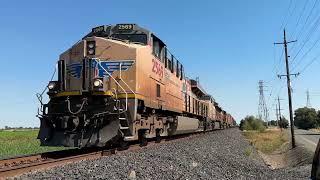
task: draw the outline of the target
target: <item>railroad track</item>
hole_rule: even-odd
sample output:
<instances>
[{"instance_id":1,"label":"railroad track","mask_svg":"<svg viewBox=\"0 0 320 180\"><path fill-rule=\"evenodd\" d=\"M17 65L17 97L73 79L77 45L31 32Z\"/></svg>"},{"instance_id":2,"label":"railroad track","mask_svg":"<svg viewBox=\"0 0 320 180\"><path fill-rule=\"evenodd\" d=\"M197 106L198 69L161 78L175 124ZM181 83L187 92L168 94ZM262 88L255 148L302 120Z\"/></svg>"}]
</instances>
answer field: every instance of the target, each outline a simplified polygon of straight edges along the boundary
<instances>
[{"instance_id":1,"label":"railroad track","mask_svg":"<svg viewBox=\"0 0 320 180\"><path fill-rule=\"evenodd\" d=\"M66 164L83 160L96 159L105 156L107 156L118 153L123 153L131 151L139 151L142 147L138 144L131 144L125 149L114 148L102 149L93 148L81 149L73 149L58 151L42 153L30 155L16 157L5 159L0 160L0 179L4 179L10 177L18 176L28 172L45 170L46 169ZM169 137L164 138L161 142L157 143L153 141L149 142L147 146L151 146L157 144L170 143L175 141L193 137L203 133L194 133L192 134L184 135L180 135Z\"/></svg>"},{"instance_id":2,"label":"railroad track","mask_svg":"<svg viewBox=\"0 0 320 180\"><path fill-rule=\"evenodd\" d=\"M69 150L57 151L23 156L0 160L0 179L4 179L6 178L20 175L24 173L31 172L37 170L41 170L73 162L84 160L92 159L96 159L103 156L107 156L115 153L115 149L96 149L98 150L90 149L71 149Z\"/></svg>"}]
</instances>

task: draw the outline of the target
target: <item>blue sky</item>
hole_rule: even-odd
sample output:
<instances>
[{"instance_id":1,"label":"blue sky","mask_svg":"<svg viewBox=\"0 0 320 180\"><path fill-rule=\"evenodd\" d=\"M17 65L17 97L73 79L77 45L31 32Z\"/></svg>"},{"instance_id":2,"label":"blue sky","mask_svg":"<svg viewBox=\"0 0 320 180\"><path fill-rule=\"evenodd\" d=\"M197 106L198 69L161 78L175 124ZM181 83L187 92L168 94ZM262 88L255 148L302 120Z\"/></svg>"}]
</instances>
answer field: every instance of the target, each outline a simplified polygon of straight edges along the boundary
<instances>
[{"instance_id":1,"label":"blue sky","mask_svg":"<svg viewBox=\"0 0 320 180\"><path fill-rule=\"evenodd\" d=\"M43 90L51 76L54 66L59 54L75 43L93 27L105 24L128 23L136 23L154 32L161 38L184 65L188 76L193 77L200 76L200 82L215 98L218 102L238 120L249 114L257 115L258 105L258 81L263 80L267 81L266 99L270 109L271 118L274 118L274 99L278 93L283 100L284 114L287 114L286 89L280 87L285 85L285 80L276 80L276 73L283 73L285 69L283 58L279 60L281 53L282 47L273 45L274 41L282 41L282 32L281 25L286 24L289 35L303 27L302 23L296 24L304 6L304 1L290 0L279 1L275 0L246 0L238 1L232 0L174 1L170 0L154 1L94 1L95 5L90 1L17 1L13 0L2 2L0 9L1 66L0 77L1 84L0 103L0 127L9 126L39 126L39 120L35 117L38 104L35 93ZM306 102L306 89L319 93L320 87L316 81L319 76L319 61L316 61L292 83L294 91L294 108L304 106ZM311 60L319 51L316 46L303 60L297 71ZM301 19L301 23L305 20L315 0L309 0ZM300 55L308 49L317 38L318 33L314 33ZM320 107L319 97L311 96L311 103L316 108ZM314 10L314 15L318 14L320 8L318 4ZM298 50L303 41L298 41L296 46ZM314 22L315 16L311 15L309 20ZM307 31L303 29L302 34Z\"/></svg>"}]
</instances>

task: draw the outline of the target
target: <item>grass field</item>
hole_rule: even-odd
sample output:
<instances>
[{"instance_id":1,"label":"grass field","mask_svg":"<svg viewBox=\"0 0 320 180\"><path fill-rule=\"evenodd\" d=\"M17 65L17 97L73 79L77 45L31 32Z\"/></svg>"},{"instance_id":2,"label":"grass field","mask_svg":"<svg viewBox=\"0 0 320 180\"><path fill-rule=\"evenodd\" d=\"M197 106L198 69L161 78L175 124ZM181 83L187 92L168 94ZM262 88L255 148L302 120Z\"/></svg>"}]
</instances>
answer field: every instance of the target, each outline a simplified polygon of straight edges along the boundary
<instances>
[{"instance_id":1,"label":"grass field","mask_svg":"<svg viewBox=\"0 0 320 180\"><path fill-rule=\"evenodd\" d=\"M264 153L269 154L280 148L282 144L283 144L289 141L288 138L288 134L285 130L281 131L278 129L268 129L263 132L251 131L249 131L243 132L244 136L259 150Z\"/></svg>"},{"instance_id":2,"label":"grass field","mask_svg":"<svg viewBox=\"0 0 320 180\"><path fill-rule=\"evenodd\" d=\"M59 150L66 149L63 147L40 147L40 141L36 139L38 132L38 130L26 130L8 131L2 130L4 131L0 131L0 159L14 156L30 154Z\"/></svg>"}]
</instances>

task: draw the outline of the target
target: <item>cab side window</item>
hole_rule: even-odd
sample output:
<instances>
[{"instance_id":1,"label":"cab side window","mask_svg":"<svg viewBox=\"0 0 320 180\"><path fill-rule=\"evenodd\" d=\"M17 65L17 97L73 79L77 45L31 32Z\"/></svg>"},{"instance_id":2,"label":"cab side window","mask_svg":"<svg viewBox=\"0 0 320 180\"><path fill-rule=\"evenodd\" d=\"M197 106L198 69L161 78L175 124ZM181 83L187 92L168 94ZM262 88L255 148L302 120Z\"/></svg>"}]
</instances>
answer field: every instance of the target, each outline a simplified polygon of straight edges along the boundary
<instances>
[{"instance_id":1,"label":"cab side window","mask_svg":"<svg viewBox=\"0 0 320 180\"><path fill-rule=\"evenodd\" d=\"M176 66L176 77L178 77L179 79L180 75L180 63L177 59L176 62L177 63Z\"/></svg>"},{"instance_id":2,"label":"cab side window","mask_svg":"<svg viewBox=\"0 0 320 180\"><path fill-rule=\"evenodd\" d=\"M171 72L174 73L176 69L176 63L177 61L175 57L173 55L172 66Z\"/></svg>"},{"instance_id":3,"label":"cab side window","mask_svg":"<svg viewBox=\"0 0 320 180\"><path fill-rule=\"evenodd\" d=\"M153 53L160 61L164 63L165 59L165 48L164 44L161 40L154 36L152 36L153 46Z\"/></svg>"},{"instance_id":4,"label":"cab side window","mask_svg":"<svg viewBox=\"0 0 320 180\"><path fill-rule=\"evenodd\" d=\"M162 63L166 62L165 61L165 49L163 46L160 50L160 57L159 57Z\"/></svg>"},{"instance_id":5,"label":"cab side window","mask_svg":"<svg viewBox=\"0 0 320 180\"><path fill-rule=\"evenodd\" d=\"M171 53L170 53L168 49L166 49L166 68L170 70L171 72L173 69L173 65L172 67L173 63L173 57Z\"/></svg>"},{"instance_id":6,"label":"cab side window","mask_svg":"<svg viewBox=\"0 0 320 180\"><path fill-rule=\"evenodd\" d=\"M154 37L153 40L153 53L155 56L159 58L160 56L160 46L159 41L156 41Z\"/></svg>"},{"instance_id":7,"label":"cab side window","mask_svg":"<svg viewBox=\"0 0 320 180\"><path fill-rule=\"evenodd\" d=\"M181 73L180 80L184 79L184 69L182 64L181 63L180 71Z\"/></svg>"}]
</instances>

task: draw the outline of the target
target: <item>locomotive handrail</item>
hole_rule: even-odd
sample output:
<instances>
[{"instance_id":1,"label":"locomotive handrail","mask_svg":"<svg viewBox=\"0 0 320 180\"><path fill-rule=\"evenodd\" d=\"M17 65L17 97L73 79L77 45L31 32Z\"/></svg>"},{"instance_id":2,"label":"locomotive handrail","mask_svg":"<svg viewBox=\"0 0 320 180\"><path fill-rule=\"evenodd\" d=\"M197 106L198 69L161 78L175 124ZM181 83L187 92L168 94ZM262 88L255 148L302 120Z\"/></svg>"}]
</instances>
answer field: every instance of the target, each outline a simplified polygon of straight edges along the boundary
<instances>
[{"instance_id":1,"label":"locomotive handrail","mask_svg":"<svg viewBox=\"0 0 320 180\"><path fill-rule=\"evenodd\" d=\"M123 91L126 95L126 99L125 110L126 112L128 108L128 93L126 91L114 77L103 67L99 59L95 58L92 60L95 60L98 64L115 82Z\"/></svg>"},{"instance_id":2,"label":"locomotive handrail","mask_svg":"<svg viewBox=\"0 0 320 180\"><path fill-rule=\"evenodd\" d=\"M47 85L41 93L36 93L36 98L37 96L39 103L40 101L40 109L38 106L37 116L41 116L41 113L40 115L39 111L42 112L43 112L43 106L44 104L42 100L43 100L43 95L48 88L48 87ZM51 77L50 81L52 81L54 77L58 67L56 62L55 66L54 71Z\"/></svg>"},{"instance_id":3,"label":"locomotive handrail","mask_svg":"<svg viewBox=\"0 0 320 180\"><path fill-rule=\"evenodd\" d=\"M136 94L130 87L122 78L121 74L122 70L122 62L120 62L120 68L119 66L120 71L119 76L120 76L120 80L122 80L122 81L135 96L136 96Z\"/></svg>"}]
</instances>

